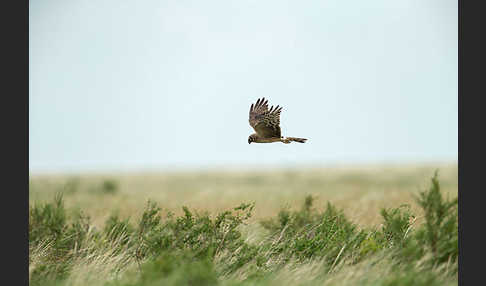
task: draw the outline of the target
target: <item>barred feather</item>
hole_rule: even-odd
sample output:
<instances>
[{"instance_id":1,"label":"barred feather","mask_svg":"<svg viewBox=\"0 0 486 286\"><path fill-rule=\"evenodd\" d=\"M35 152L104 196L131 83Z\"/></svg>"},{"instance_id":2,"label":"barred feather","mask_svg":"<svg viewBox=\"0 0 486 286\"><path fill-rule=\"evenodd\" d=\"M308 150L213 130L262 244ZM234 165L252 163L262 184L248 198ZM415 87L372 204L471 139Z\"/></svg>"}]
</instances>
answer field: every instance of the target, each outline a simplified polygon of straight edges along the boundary
<instances>
[{"instance_id":1,"label":"barred feather","mask_svg":"<svg viewBox=\"0 0 486 286\"><path fill-rule=\"evenodd\" d=\"M249 122L258 135L262 138L270 138L281 137L280 122L280 116L282 108L277 105L275 108L272 105L269 111L268 106L268 101L263 97L262 99L258 99L256 103L251 105L249 115Z\"/></svg>"},{"instance_id":2,"label":"barred feather","mask_svg":"<svg viewBox=\"0 0 486 286\"><path fill-rule=\"evenodd\" d=\"M307 139L306 138L290 137L286 137L286 139L290 140L288 141L293 141L301 143L305 143Z\"/></svg>"}]
</instances>

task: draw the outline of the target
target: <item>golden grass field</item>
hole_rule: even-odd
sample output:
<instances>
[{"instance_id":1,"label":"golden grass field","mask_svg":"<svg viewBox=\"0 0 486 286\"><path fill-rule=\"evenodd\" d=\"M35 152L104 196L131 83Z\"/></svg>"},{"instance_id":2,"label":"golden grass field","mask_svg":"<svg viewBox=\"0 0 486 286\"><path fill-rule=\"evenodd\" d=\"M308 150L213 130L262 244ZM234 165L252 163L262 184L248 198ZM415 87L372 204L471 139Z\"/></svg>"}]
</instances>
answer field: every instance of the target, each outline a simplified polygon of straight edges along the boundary
<instances>
[{"instance_id":1,"label":"golden grass field","mask_svg":"<svg viewBox=\"0 0 486 286\"><path fill-rule=\"evenodd\" d=\"M458 175L457 164L444 164L351 166L345 167L284 169L249 170L162 172L64 175L31 175L29 187L29 205L52 200L56 192L63 192L67 209L79 209L90 216L92 224L100 228L109 216L115 212L122 218L130 217L131 223L139 218L149 199L156 202L164 212L170 211L180 215L182 206L201 212L207 211L212 214L235 207L244 202L256 202L251 221L255 222L266 217L275 216L282 207L299 208L307 195L316 196L315 208L323 208L328 201L343 209L347 217L359 225L368 226L379 225L382 219L378 210L384 207L396 207L406 203L410 204L413 212L417 214L420 222L420 211L413 199L413 195L428 187L435 170L439 170L439 179L442 191L451 197L458 196ZM102 191L104 181L115 181L117 186L115 191L111 192Z\"/></svg>"}]
</instances>

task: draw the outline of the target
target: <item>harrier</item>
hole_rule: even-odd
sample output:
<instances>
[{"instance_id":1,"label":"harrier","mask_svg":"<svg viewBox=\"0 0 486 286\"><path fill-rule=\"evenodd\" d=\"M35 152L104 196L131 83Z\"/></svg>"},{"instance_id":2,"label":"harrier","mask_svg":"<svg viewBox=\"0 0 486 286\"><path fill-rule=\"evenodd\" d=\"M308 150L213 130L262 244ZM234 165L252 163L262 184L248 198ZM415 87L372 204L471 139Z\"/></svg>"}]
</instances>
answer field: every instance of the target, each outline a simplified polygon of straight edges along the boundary
<instances>
[{"instance_id":1,"label":"harrier","mask_svg":"<svg viewBox=\"0 0 486 286\"><path fill-rule=\"evenodd\" d=\"M293 141L301 143L305 143L307 139L294 137L285 137L281 136L280 121L280 115L282 108L278 106L274 108L273 106L268 110L268 100L263 99L258 99L256 103L251 105L249 115L249 122L251 126L256 132L248 137L248 145L252 142L259 143L264 143L281 142L287 144L291 143Z\"/></svg>"}]
</instances>

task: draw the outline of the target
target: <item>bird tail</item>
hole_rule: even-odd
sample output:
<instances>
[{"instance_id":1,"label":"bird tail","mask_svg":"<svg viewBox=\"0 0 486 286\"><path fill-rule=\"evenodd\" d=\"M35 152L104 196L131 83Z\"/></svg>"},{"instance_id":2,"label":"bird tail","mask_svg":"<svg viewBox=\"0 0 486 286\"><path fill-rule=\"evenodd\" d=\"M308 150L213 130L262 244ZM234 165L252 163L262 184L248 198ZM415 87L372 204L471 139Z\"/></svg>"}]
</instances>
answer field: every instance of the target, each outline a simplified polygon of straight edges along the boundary
<instances>
[{"instance_id":1,"label":"bird tail","mask_svg":"<svg viewBox=\"0 0 486 286\"><path fill-rule=\"evenodd\" d=\"M288 141L293 141L301 143L305 143L307 139L306 138L290 137L286 137L286 139L290 140Z\"/></svg>"}]
</instances>

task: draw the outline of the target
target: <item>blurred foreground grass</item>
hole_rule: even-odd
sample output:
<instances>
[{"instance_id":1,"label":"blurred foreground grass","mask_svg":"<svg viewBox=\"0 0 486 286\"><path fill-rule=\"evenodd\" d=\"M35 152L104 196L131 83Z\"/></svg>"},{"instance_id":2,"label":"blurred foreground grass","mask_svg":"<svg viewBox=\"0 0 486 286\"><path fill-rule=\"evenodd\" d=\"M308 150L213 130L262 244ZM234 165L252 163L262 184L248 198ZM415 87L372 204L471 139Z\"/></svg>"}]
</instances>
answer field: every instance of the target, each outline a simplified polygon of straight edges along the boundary
<instances>
[{"instance_id":1,"label":"blurred foreground grass","mask_svg":"<svg viewBox=\"0 0 486 286\"><path fill-rule=\"evenodd\" d=\"M178 215L182 213L181 205L197 211L215 213L231 208L243 202L255 202L255 207L250 222L274 216L283 207L296 209L308 194L316 198L314 204L317 209L323 209L328 201L344 211L345 215L352 221L358 224L369 226L378 224L381 220L379 210L384 207L394 207L414 201L412 195L426 187L435 170L439 171L440 180L443 193L452 197L457 196L458 186L457 164L430 165L336 167L332 168L315 168L283 170L233 171L209 171L170 173L111 174L73 175L39 175L30 177L29 192L29 203L50 201L56 192L62 192L67 209L80 209L89 216L95 226L101 227L108 217L115 212L122 218L138 219L149 198L162 208L162 212L170 211ZM420 209L411 203L413 211L420 215Z\"/></svg>"}]
</instances>

